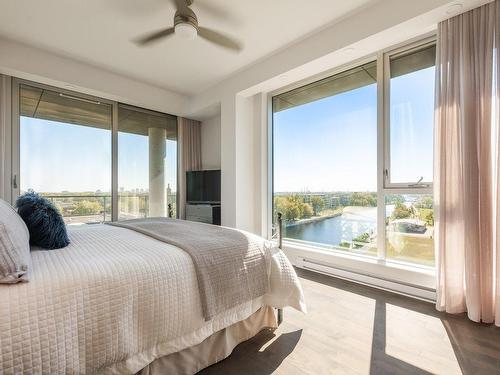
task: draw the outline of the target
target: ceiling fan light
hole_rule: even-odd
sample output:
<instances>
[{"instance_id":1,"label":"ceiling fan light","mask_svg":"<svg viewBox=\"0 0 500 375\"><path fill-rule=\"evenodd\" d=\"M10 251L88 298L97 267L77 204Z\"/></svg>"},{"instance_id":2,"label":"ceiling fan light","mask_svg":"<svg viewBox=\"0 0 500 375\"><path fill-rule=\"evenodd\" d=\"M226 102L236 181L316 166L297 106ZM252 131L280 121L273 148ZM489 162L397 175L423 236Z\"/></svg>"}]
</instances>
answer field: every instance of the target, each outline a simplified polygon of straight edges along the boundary
<instances>
[{"instance_id":1,"label":"ceiling fan light","mask_svg":"<svg viewBox=\"0 0 500 375\"><path fill-rule=\"evenodd\" d=\"M181 38L190 40L194 39L197 35L197 31L196 27L189 23L178 23L175 27L175 34L181 37Z\"/></svg>"}]
</instances>

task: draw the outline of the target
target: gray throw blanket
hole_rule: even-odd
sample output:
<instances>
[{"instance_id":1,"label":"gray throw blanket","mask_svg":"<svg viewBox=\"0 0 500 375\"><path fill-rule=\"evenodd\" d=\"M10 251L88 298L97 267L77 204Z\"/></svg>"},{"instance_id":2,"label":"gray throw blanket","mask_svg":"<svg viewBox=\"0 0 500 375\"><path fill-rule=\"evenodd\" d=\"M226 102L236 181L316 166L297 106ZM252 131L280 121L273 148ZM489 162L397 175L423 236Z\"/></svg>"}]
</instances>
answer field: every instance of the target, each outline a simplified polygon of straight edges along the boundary
<instances>
[{"instance_id":1,"label":"gray throw blanket","mask_svg":"<svg viewBox=\"0 0 500 375\"><path fill-rule=\"evenodd\" d=\"M226 310L265 294L268 290L268 281L264 251L264 240L259 237L241 232L237 230L211 225L167 218L149 218L147 219L136 219L109 223L115 226L127 228L180 248L185 251L191 256L196 270L204 318L208 321L216 315Z\"/></svg>"}]
</instances>

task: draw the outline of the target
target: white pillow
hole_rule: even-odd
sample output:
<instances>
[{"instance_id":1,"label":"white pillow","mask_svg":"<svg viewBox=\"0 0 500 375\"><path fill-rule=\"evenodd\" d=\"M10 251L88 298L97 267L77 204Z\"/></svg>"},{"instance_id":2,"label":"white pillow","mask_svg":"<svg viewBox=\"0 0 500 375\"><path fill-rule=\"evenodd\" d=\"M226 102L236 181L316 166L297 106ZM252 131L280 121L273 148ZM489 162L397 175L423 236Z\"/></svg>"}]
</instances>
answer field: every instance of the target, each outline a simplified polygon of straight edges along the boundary
<instances>
[{"instance_id":1,"label":"white pillow","mask_svg":"<svg viewBox=\"0 0 500 375\"><path fill-rule=\"evenodd\" d=\"M30 256L29 233L28 229L24 222L11 205L0 198L0 284L9 284L28 281L27 276L28 266L30 262Z\"/></svg>"}]
</instances>

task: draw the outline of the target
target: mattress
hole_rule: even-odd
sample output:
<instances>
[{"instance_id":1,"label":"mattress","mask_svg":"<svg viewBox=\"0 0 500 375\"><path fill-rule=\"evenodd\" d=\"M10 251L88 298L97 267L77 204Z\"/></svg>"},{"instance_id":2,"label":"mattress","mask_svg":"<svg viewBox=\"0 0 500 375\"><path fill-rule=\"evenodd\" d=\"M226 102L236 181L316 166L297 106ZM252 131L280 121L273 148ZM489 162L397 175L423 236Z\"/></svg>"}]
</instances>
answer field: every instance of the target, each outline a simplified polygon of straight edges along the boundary
<instances>
[{"instance_id":1,"label":"mattress","mask_svg":"<svg viewBox=\"0 0 500 375\"><path fill-rule=\"evenodd\" d=\"M69 229L71 243L67 248L48 251L32 249L32 264L28 275L30 282L0 287L0 374L51 374L136 373L155 359L197 344L214 333L248 317L263 306L283 307L290 306L305 312L302 290L293 268L284 254L268 242L265 248L267 272L271 291L262 297L248 301L217 315L209 321L204 321L194 265L189 255L182 250L128 229L104 225L88 225Z\"/></svg>"}]
</instances>

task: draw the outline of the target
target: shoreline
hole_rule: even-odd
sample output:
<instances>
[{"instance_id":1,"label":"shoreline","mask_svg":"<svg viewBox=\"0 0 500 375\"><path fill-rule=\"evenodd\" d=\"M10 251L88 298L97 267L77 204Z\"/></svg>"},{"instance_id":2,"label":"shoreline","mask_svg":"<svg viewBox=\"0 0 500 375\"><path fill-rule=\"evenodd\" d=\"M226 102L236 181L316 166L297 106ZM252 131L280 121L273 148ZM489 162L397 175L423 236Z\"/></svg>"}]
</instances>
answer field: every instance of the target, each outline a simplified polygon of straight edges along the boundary
<instances>
[{"instance_id":1,"label":"shoreline","mask_svg":"<svg viewBox=\"0 0 500 375\"><path fill-rule=\"evenodd\" d=\"M332 214L323 216L314 216L310 218L306 219L302 219L297 221L287 223L286 222L284 226L285 228L292 227L304 224L308 224L323 221L327 219L328 219L340 216L344 213L342 212L343 211Z\"/></svg>"}]
</instances>

